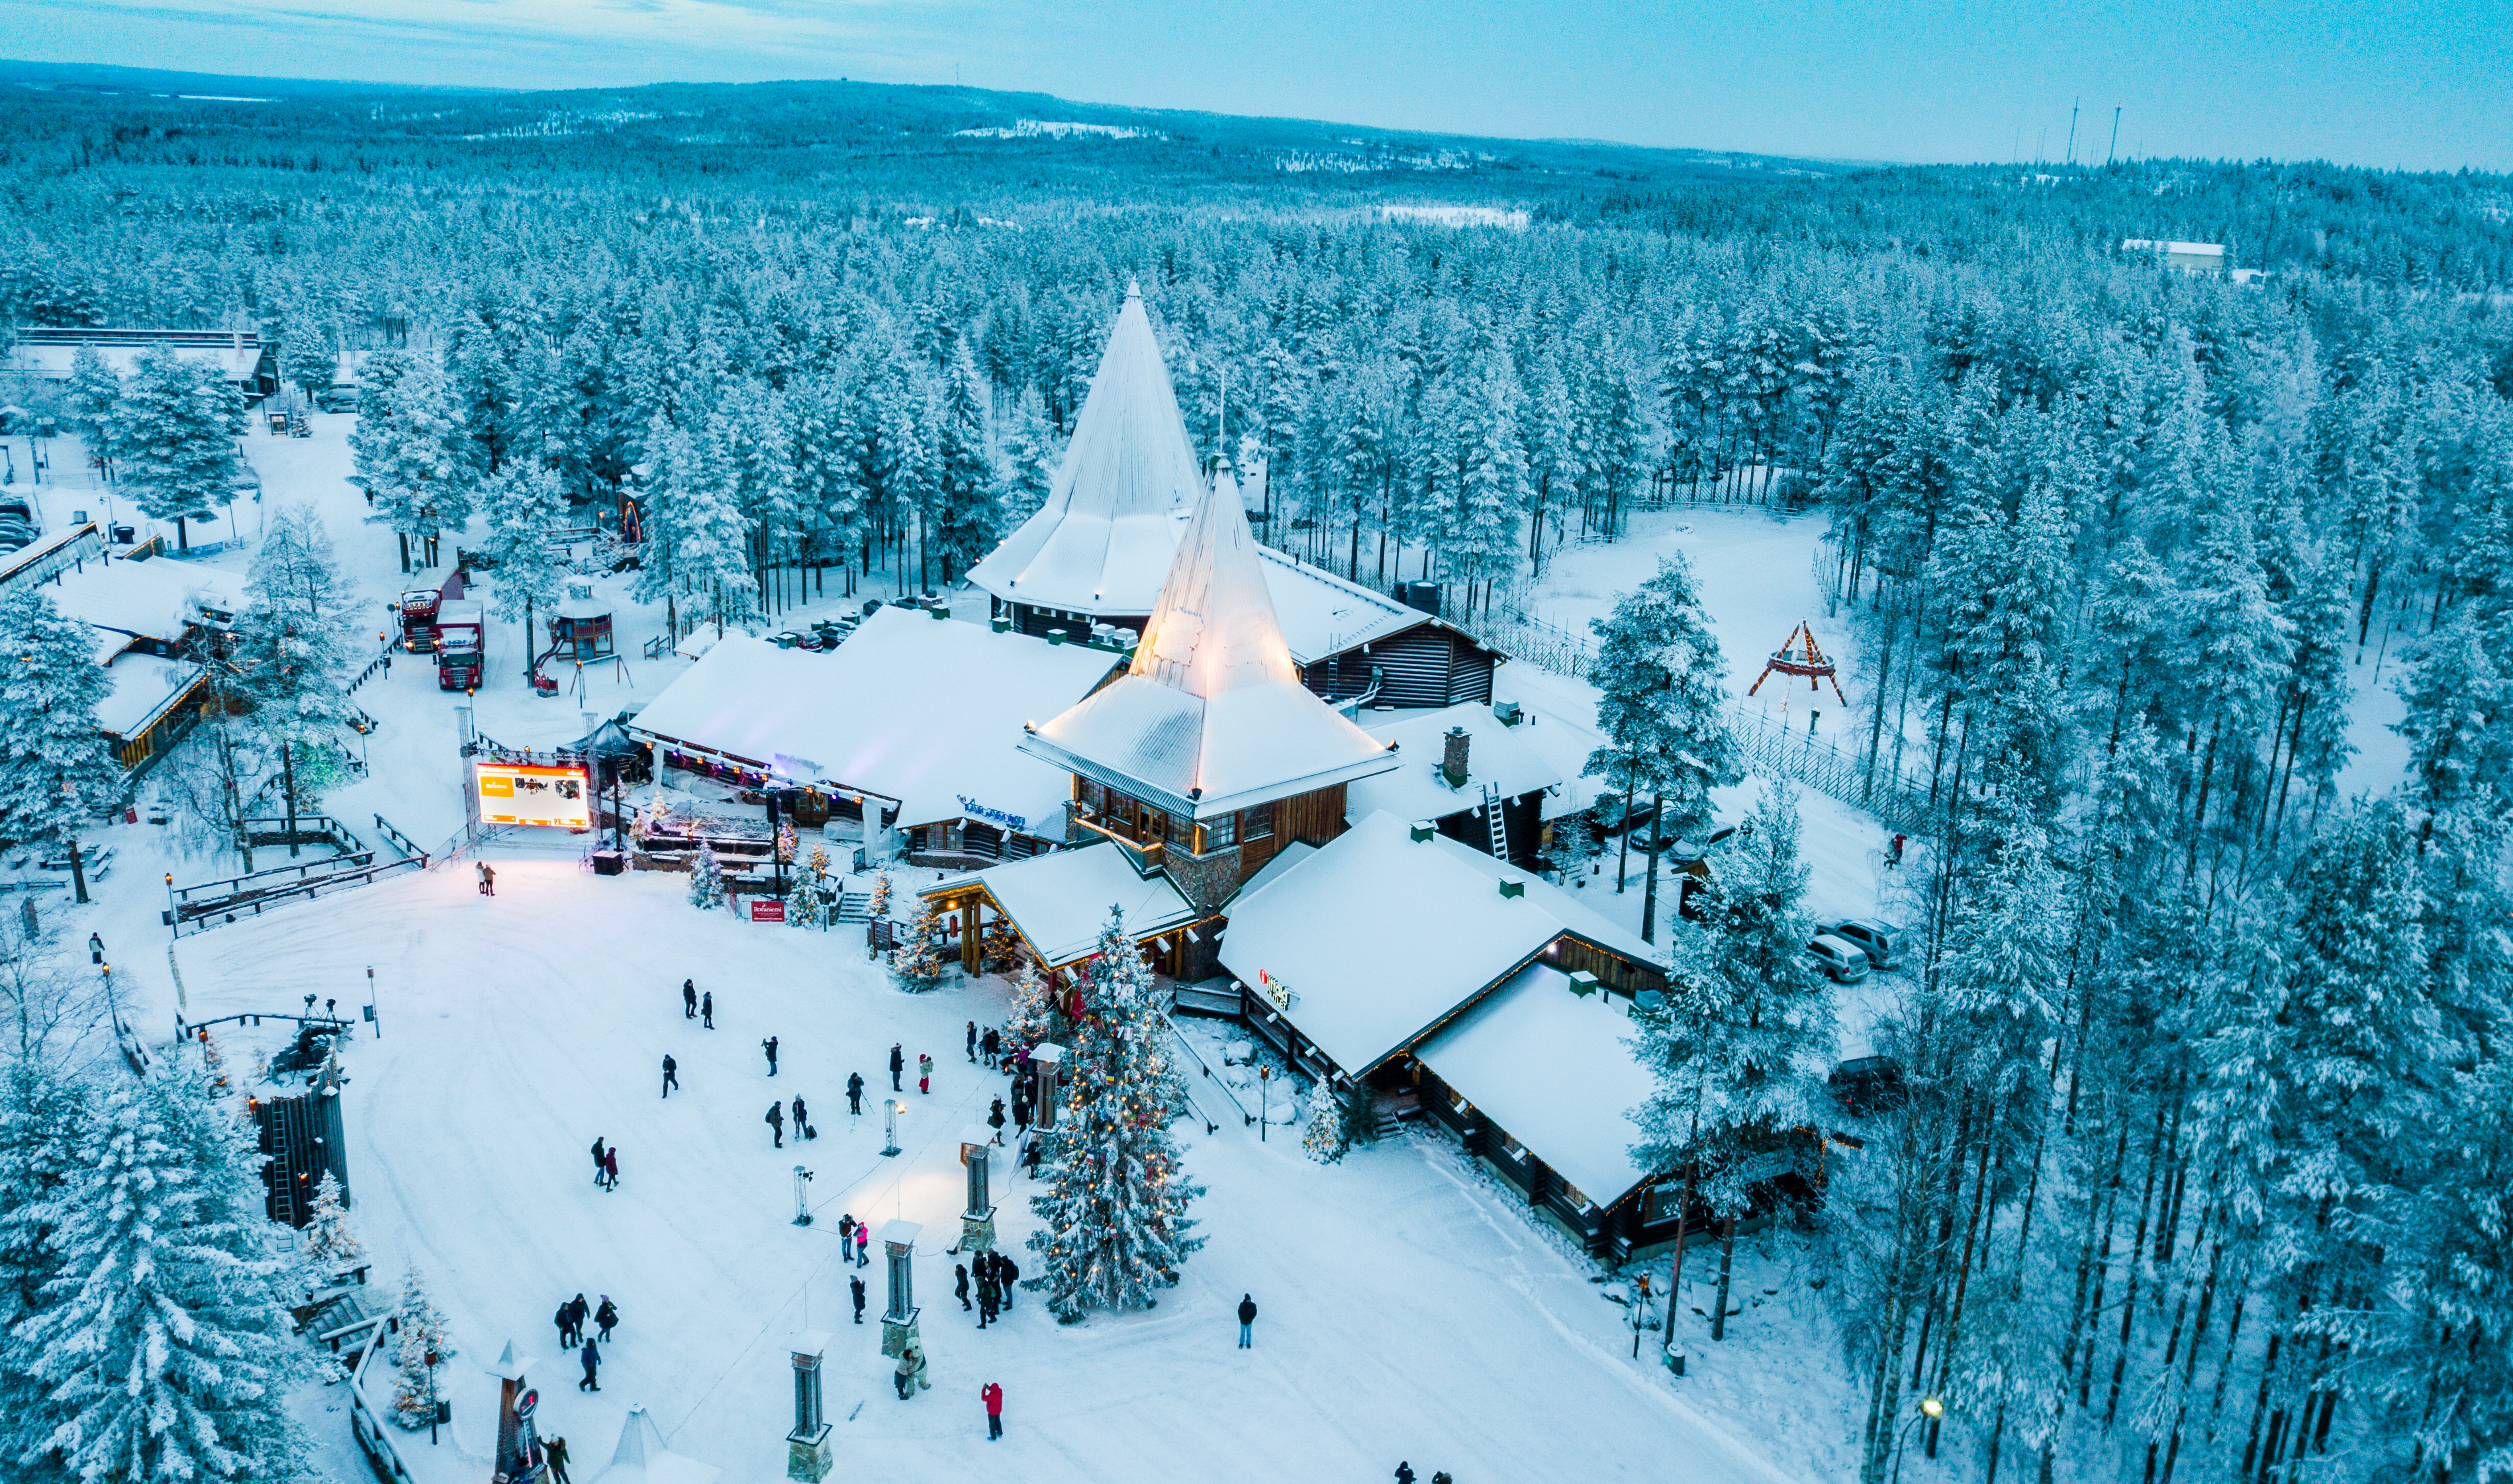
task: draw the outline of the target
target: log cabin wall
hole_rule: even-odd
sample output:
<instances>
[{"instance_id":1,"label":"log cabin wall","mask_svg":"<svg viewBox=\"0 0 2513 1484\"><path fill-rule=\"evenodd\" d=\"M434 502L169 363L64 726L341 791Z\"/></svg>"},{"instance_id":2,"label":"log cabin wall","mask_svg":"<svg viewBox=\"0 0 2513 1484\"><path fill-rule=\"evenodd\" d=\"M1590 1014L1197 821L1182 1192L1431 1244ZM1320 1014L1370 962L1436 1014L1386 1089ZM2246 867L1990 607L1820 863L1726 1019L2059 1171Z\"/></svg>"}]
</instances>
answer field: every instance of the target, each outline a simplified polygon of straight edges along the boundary
<instances>
[{"instance_id":1,"label":"log cabin wall","mask_svg":"<svg viewBox=\"0 0 2513 1484\"><path fill-rule=\"evenodd\" d=\"M1346 784L1338 784L1278 801L1273 804L1276 850L1293 839L1323 847L1345 831Z\"/></svg>"}]
</instances>

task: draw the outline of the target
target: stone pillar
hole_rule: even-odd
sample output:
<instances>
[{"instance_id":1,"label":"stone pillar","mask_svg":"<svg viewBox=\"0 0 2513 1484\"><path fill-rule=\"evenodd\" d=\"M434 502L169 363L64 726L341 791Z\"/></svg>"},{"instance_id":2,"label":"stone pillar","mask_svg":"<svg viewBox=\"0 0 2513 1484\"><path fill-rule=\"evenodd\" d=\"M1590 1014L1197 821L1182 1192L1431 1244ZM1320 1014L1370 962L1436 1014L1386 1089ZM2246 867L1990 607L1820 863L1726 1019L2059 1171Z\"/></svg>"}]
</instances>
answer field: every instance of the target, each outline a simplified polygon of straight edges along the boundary
<instances>
[{"instance_id":1,"label":"stone pillar","mask_svg":"<svg viewBox=\"0 0 2513 1484\"><path fill-rule=\"evenodd\" d=\"M1057 1084L1063 1049L1054 1043L1042 1043L1031 1050L1028 1063L1032 1078L1031 1103L1034 1129L1047 1129L1055 1126L1057 1102Z\"/></svg>"},{"instance_id":2,"label":"stone pillar","mask_svg":"<svg viewBox=\"0 0 2513 1484\"><path fill-rule=\"evenodd\" d=\"M921 1232L921 1224L898 1219L886 1223L879 1234L887 1263L887 1304L884 1313L882 1354L896 1358L907 1345L921 1342L918 1320L919 1311L914 1303L912 1289L912 1260L914 1243Z\"/></svg>"},{"instance_id":3,"label":"stone pillar","mask_svg":"<svg viewBox=\"0 0 2513 1484\"><path fill-rule=\"evenodd\" d=\"M833 1469L833 1453L830 1441L831 1427L825 1421L822 1385L822 1362L831 1338L826 1332L809 1331L795 1338L790 1353L794 1376L794 1422L788 1436L788 1478L806 1484L820 1484Z\"/></svg>"},{"instance_id":4,"label":"stone pillar","mask_svg":"<svg viewBox=\"0 0 2513 1484\"><path fill-rule=\"evenodd\" d=\"M973 1253L991 1251L995 1243L994 1208L990 1199L989 1183L992 1130L977 1125L964 1133L961 1143L961 1157L966 1173L966 1206L962 1219L961 1249Z\"/></svg>"}]
</instances>

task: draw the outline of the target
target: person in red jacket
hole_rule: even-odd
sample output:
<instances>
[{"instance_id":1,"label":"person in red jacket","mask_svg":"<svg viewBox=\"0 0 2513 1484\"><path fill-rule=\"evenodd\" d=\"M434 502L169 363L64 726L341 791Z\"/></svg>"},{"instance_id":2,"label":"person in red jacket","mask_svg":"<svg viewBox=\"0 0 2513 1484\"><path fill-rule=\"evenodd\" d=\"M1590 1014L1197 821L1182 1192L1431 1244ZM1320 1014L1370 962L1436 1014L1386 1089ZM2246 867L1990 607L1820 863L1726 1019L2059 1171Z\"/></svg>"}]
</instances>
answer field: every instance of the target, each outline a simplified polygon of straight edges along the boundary
<instances>
[{"instance_id":1,"label":"person in red jacket","mask_svg":"<svg viewBox=\"0 0 2513 1484\"><path fill-rule=\"evenodd\" d=\"M981 1389L981 1397L986 1408L989 1430L989 1440L998 1440L1002 1435L1002 1424L1003 1392L999 1384L990 1382Z\"/></svg>"}]
</instances>

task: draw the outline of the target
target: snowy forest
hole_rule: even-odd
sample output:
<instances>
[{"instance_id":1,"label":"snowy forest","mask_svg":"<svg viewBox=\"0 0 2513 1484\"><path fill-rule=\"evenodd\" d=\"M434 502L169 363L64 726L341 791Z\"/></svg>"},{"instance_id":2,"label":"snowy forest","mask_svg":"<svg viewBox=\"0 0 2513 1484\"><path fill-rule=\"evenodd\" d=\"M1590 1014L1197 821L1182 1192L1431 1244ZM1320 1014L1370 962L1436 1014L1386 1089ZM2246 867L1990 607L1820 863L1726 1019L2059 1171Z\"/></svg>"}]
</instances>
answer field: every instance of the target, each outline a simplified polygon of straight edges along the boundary
<instances>
[{"instance_id":1,"label":"snowy forest","mask_svg":"<svg viewBox=\"0 0 2513 1484\"><path fill-rule=\"evenodd\" d=\"M1566 544L1616 540L1632 511L1698 501L1825 512L1829 591L1859 639L1858 763L1913 795L1931 844L1903 882L1918 943L1885 1034L1910 1087L1810 1218L1840 1277L1826 1292L1864 1396L1864 1478L1882 1484L1904 1439L1947 1477L2224 1481L2513 1478L2513 955L2505 867L2512 798L2513 188L2503 179L2199 161L1901 169L1376 136L966 92L783 85L562 95L304 97L251 114L177 100L19 92L0 102L0 322L256 329L278 340L283 380L312 390L357 369L360 475L417 562L475 514L510 534L636 518L648 544L639 583L684 624L771 617L808 591L887 594L947 584L1040 502L1122 294L1139 282L1202 451L1262 472L1261 539L1365 584L1438 582L1452 616L1509 646L1527 585ZM2396 683L2411 767L2379 797L2340 792L2350 704ZM204 1132L136 1102L108 1111L131 1162ZM2219 241L2247 279L2176 272L2122 238ZM1139 137L1012 135L1044 108ZM2414 637L2377 657L2376 621Z\"/></svg>"}]
</instances>

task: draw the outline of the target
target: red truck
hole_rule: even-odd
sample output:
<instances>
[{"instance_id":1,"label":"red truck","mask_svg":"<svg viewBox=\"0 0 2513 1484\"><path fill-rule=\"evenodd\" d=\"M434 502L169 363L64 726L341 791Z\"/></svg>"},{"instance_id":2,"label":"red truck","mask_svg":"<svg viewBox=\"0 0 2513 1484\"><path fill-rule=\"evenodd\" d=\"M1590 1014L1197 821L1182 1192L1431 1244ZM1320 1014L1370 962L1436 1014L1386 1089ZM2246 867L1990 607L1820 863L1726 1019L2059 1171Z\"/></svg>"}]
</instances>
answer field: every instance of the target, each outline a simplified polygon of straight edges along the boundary
<instances>
[{"instance_id":1,"label":"red truck","mask_svg":"<svg viewBox=\"0 0 2513 1484\"><path fill-rule=\"evenodd\" d=\"M476 600L452 599L439 601L434 626L440 689L469 691L480 687L483 673L484 605Z\"/></svg>"},{"instance_id":2,"label":"red truck","mask_svg":"<svg viewBox=\"0 0 2513 1484\"><path fill-rule=\"evenodd\" d=\"M396 606L401 631L401 647L413 654L432 653L437 647L438 615L441 595L438 589L418 589L403 592Z\"/></svg>"}]
</instances>

